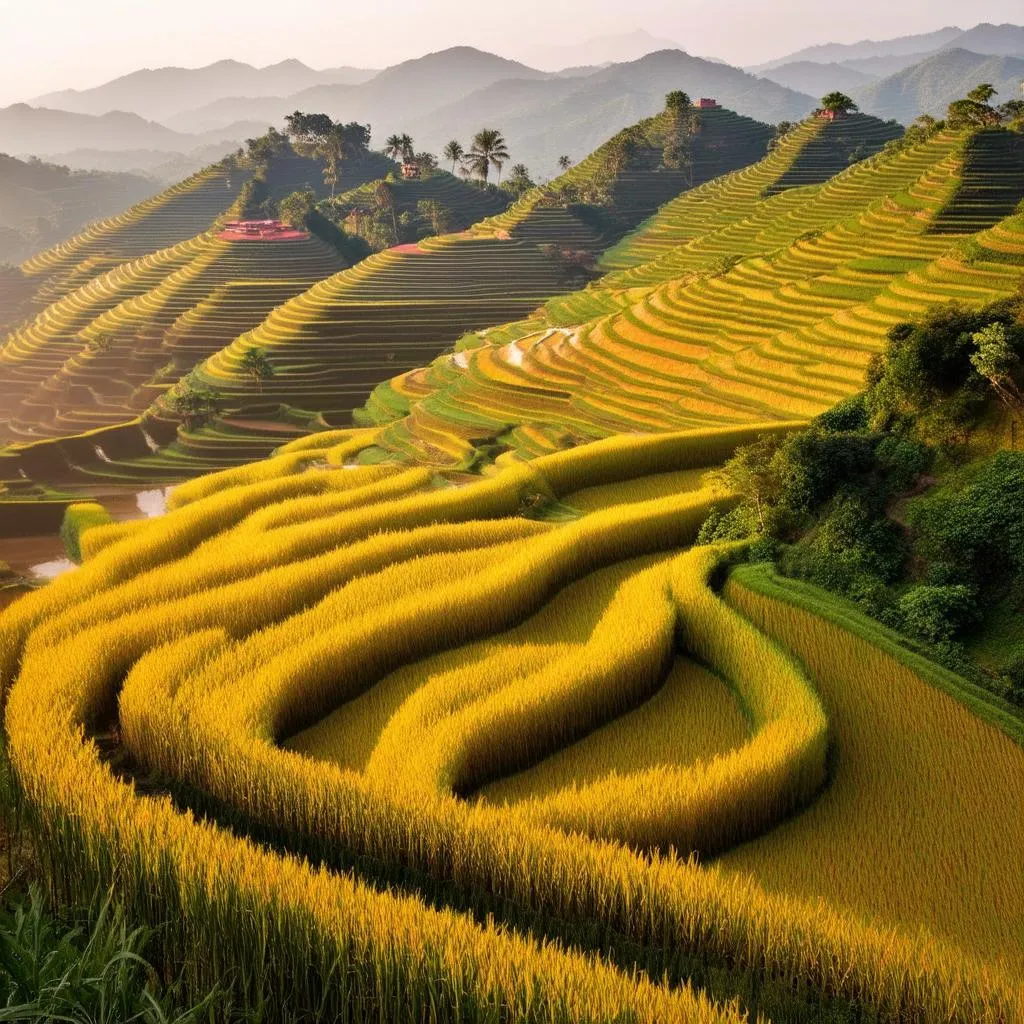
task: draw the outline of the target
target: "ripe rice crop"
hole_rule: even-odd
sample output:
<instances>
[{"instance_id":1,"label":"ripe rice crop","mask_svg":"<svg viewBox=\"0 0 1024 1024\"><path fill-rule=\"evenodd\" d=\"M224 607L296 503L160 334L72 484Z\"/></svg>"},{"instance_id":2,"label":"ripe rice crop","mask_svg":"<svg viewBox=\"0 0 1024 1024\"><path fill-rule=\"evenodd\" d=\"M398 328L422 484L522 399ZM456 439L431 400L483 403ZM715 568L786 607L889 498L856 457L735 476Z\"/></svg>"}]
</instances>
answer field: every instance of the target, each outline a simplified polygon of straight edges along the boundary
<instances>
[{"instance_id":1,"label":"ripe rice crop","mask_svg":"<svg viewBox=\"0 0 1024 1024\"><path fill-rule=\"evenodd\" d=\"M246 472L197 485L170 514L90 552L81 570L14 604L0 621L11 755L55 886L72 891L111 882L144 918L168 924L166 956L197 987L228 978L241 998L277 1012L285 1005L349 1019L445 1019L486 1020L500 1003L508 1019L739 1020L736 1008L710 1002L680 982L691 979L769 1006L822 998L857 1001L885 1020L1008 1021L1021 998L1006 968L966 956L957 942L883 918L870 923L796 893L689 858L691 851L714 852L820 803L829 723L810 680L789 656L718 598L711 584L728 550L686 549L718 491L644 489L644 474L678 474L720 461L753 429L616 439L515 466L464 487L441 486L428 469L323 469L342 460L314 439ZM726 746L660 766L624 747L614 775L594 777L571 798L557 788L508 803L474 797L480 786L531 767L659 699L676 658L697 657L729 684L706 695L743 709L745 726ZM135 790L102 762L90 738L114 721L138 768L171 786L179 803ZM624 499L561 521L522 518L536 502L621 485ZM617 952L614 963L563 946ZM276 853L249 842L244 833L274 840ZM515 925L552 937L545 943L521 937ZM204 821L180 809L180 801L213 816Z\"/></svg>"}]
</instances>

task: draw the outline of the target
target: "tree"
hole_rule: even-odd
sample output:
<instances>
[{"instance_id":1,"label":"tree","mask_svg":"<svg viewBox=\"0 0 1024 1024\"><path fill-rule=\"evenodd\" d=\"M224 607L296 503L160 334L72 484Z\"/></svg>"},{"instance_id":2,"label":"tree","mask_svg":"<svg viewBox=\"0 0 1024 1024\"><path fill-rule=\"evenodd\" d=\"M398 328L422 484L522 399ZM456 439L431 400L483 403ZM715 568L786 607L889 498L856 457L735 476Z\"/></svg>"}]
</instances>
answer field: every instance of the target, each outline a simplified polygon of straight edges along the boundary
<instances>
[{"instance_id":1,"label":"tree","mask_svg":"<svg viewBox=\"0 0 1024 1024\"><path fill-rule=\"evenodd\" d=\"M287 136L270 127L264 135L257 138L246 139L246 151L249 162L253 164L265 164L270 158L287 150L289 145L289 141Z\"/></svg>"},{"instance_id":2,"label":"tree","mask_svg":"<svg viewBox=\"0 0 1024 1024\"><path fill-rule=\"evenodd\" d=\"M316 208L316 195L311 189L294 192L282 199L278 206L278 217L285 223L294 228L303 229L307 228L307 220L309 216Z\"/></svg>"},{"instance_id":3,"label":"tree","mask_svg":"<svg viewBox=\"0 0 1024 1024\"><path fill-rule=\"evenodd\" d=\"M374 208L378 218L389 221L392 229L391 244L397 244L399 236L397 213L391 186L385 181L380 181L374 191Z\"/></svg>"},{"instance_id":4,"label":"tree","mask_svg":"<svg viewBox=\"0 0 1024 1024\"><path fill-rule=\"evenodd\" d=\"M482 129L474 137L467 158L470 171L486 183L488 180L490 168L494 167L498 172L499 182L502 168L509 157L506 141L497 129Z\"/></svg>"},{"instance_id":5,"label":"tree","mask_svg":"<svg viewBox=\"0 0 1024 1024\"><path fill-rule=\"evenodd\" d=\"M407 161L412 159L414 155L414 150L413 141L410 135L404 133L400 136L401 152L403 159Z\"/></svg>"},{"instance_id":6,"label":"tree","mask_svg":"<svg viewBox=\"0 0 1024 1024\"><path fill-rule=\"evenodd\" d=\"M674 90L665 95L665 109L671 113L677 114L692 106L691 100L687 93L681 90Z\"/></svg>"},{"instance_id":7,"label":"tree","mask_svg":"<svg viewBox=\"0 0 1024 1024\"><path fill-rule=\"evenodd\" d=\"M437 171L438 163L436 156L432 153L424 151L424 152L415 153L412 158L413 162L417 165L424 176L428 176Z\"/></svg>"},{"instance_id":8,"label":"tree","mask_svg":"<svg viewBox=\"0 0 1024 1024\"><path fill-rule=\"evenodd\" d=\"M384 154L396 162L402 154L403 141L401 136L397 134L392 134L386 139Z\"/></svg>"},{"instance_id":9,"label":"tree","mask_svg":"<svg viewBox=\"0 0 1024 1024\"><path fill-rule=\"evenodd\" d=\"M821 109L827 111L837 114L844 114L858 111L859 107L850 97L839 91L834 91L821 98Z\"/></svg>"},{"instance_id":10,"label":"tree","mask_svg":"<svg viewBox=\"0 0 1024 1024\"><path fill-rule=\"evenodd\" d=\"M534 183L530 176L529 170L525 165L520 163L513 166L510 176L506 181L502 187L518 198L530 189L534 187Z\"/></svg>"},{"instance_id":11,"label":"tree","mask_svg":"<svg viewBox=\"0 0 1024 1024\"><path fill-rule=\"evenodd\" d=\"M572 166L572 159L567 155L561 155L558 159L558 166L562 172L567 172Z\"/></svg>"},{"instance_id":12,"label":"tree","mask_svg":"<svg viewBox=\"0 0 1024 1024\"><path fill-rule=\"evenodd\" d=\"M194 430L207 424L220 410L220 400L218 395L213 391L196 383L191 375L169 392L168 401L172 412L181 417L187 430Z\"/></svg>"},{"instance_id":13,"label":"tree","mask_svg":"<svg viewBox=\"0 0 1024 1024\"><path fill-rule=\"evenodd\" d=\"M264 382L272 377L275 371L273 365L269 359L265 350L261 348L252 348L246 350L240 365L242 371L256 383L260 393L262 393Z\"/></svg>"},{"instance_id":14,"label":"tree","mask_svg":"<svg viewBox=\"0 0 1024 1024\"><path fill-rule=\"evenodd\" d=\"M688 95L679 89L666 94L666 111L669 121L665 137L662 161L665 167L687 171L692 186L692 139L699 127L700 121Z\"/></svg>"},{"instance_id":15,"label":"tree","mask_svg":"<svg viewBox=\"0 0 1024 1024\"><path fill-rule=\"evenodd\" d=\"M1024 404L1024 395L1017 380L1022 368L1021 359L1013 347L1006 325L1000 322L995 322L972 334L971 338L978 350L969 358L974 370L987 380L1001 401L1012 410L1021 408Z\"/></svg>"},{"instance_id":16,"label":"tree","mask_svg":"<svg viewBox=\"0 0 1024 1024\"><path fill-rule=\"evenodd\" d=\"M453 228L453 219L452 212L448 207L436 200L430 199L417 202L417 211L420 217L428 223L433 234L438 235L450 232Z\"/></svg>"},{"instance_id":17,"label":"tree","mask_svg":"<svg viewBox=\"0 0 1024 1024\"><path fill-rule=\"evenodd\" d=\"M1024 99L1013 99L1002 104L996 109L1001 118L1010 121L1016 121L1024 118Z\"/></svg>"},{"instance_id":18,"label":"tree","mask_svg":"<svg viewBox=\"0 0 1024 1024\"><path fill-rule=\"evenodd\" d=\"M967 99L973 102L988 105L993 96L998 92L990 83L981 83L972 89L967 95Z\"/></svg>"},{"instance_id":19,"label":"tree","mask_svg":"<svg viewBox=\"0 0 1024 1024\"><path fill-rule=\"evenodd\" d=\"M742 496L753 510L757 530L762 533L768 532L771 524L770 512L781 496L782 486L776 466L776 458L782 446L782 437L775 435L764 435L754 443L739 447L732 458L714 474L715 478L729 490Z\"/></svg>"},{"instance_id":20,"label":"tree","mask_svg":"<svg viewBox=\"0 0 1024 1024\"><path fill-rule=\"evenodd\" d=\"M966 98L952 102L949 106L946 120L951 128L976 128L999 124L1000 114L990 106L988 101L995 95L995 89L988 83L982 83L970 91Z\"/></svg>"},{"instance_id":21,"label":"tree","mask_svg":"<svg viewBox=\"0 0 1024 1024\"><path fill-rule=\"evenodd\" d=\"M443 155L446 161L450 161L452 165L452 173L455 173L456 167L465 155L465 151L461 144L458 140L452 139L446 145L443 151Z\"/></svg>"}]
</instances>

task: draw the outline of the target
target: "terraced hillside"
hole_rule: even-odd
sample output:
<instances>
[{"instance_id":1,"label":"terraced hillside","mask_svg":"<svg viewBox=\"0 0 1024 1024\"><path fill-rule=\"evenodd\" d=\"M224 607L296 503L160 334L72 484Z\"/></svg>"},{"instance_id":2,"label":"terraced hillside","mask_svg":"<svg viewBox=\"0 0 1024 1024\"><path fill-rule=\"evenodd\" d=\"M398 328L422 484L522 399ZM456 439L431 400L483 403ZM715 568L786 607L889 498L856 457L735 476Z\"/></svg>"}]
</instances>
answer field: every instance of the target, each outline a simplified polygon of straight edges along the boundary
<instances>
[{"instance_id":1,"label":"terraced hillside","mask_svg":"<svg viewBox=\"0 0 1024 1024\"><path fill-rule=\"evenodd\" d=\"M421 179L387 181L387 192L397 218L405 214L418 218L418 203L432 201L441 205L451 222L450 231L464 230L478 221L502 212L509 204L509 195L479 188L444 171L439 171ZM355 213L357 219L374 211L381 202L378 193L381 183L379 178L343 193L327 204L327 208L338 211L338 215Z\"/></svg>"},{"instance_id":2,"label":"terraced hillside","mask_svg":"<svg viewBox=\"0 0 1024 1024\"><path fill-rule=\"evenodd\" d=\"M653 212L666 198L689 186L689 175L661 166L666 115L644 123L612 141L552 184L533 190L505 212L485 220L466 231L388 250L319 285L273 312L258 329L240 337L197 369L196 380L220 394L230 408L254 407L257 413L271 402L320 415L326 423L346 422L377 382L397 371L419 366L469 332L524 315L549 296L582 281L579 263L552 255L546 248L598 254L614 236ZM695 144L694 177L746 162L766 147L769 133L764 126L726 111L715 111L703 123ZM275 376L258 387L240 370L246 351L262 348L275 363ZM599 189L605 205L580 207L565 198L588 196ZM238 457L252 457L252 449L241 446Z\"/></svg>"},{"instance_id":3,"label":"terraced hillside","mask_svg":"<svg viewBox=\"0 0 1024 1024\"><path fill-rule=\"evenodd\" d=\"M242 331L254 326L273 308L346 265L334 247L304 232L294 239L234 240L212 231L146 261L119 268L102 280L68 295L8 339L0 358L7 375L0 397L11 417L6 425L11 439L31 440L44 436L66 436L131 420L193 366ZM132 294L142 283L148 286L139 294Z\"/></svg>"},{"instance_id":4,"label":"terraced hillside","mask_svg":"<svg viewBox=\"0 0 1024 1024\"><path fill-rule=\"evenodd\" d=\"M230 215L244 215L241 204L280 198L308 185L326 195L321 162L285 151L258 168L261 188L245 201L236 185L254 171L228 162L165 194L151 207L145 204L30 262L23 270L30 283L42 278L35 297L57 297L7 337L0 348L0 440L29 442L117 425L133 419L197 363L258 323L276 306L349 265L330 244L308 235L288 240L243 240L221 237L216 226ZM347 164L341 180L354 184L394 166L386 157L370 154ZM201 233L130 260L123 257L198 227Z\"/></svg>"},{"instance_id":5,"label":"terraced hillside","mask_svg":"<svg viewBox=\"0 0 1024 1024\"><path fill-rule=\"evenodd\" d=\"M822 185L797 188L763 198L767 183L776 179L793 138L759 165L714 181L669 204L608 257L619 268L577 295L551 301L536 317L477 337L460 351L378 387L364 414L373 422L388 424L380 440L391 455L457 465L475 464L483 451L530 458L574 443L624 432L726 425L766 419L809 418L860 387L869 358L882 347L889 326L947 299L979 305L1014 293L1020 284L1024 220L1019 214L999 220L1003 192L993 189L988 229L974 233L940 233L935 226L977 186L965 172L969 136L944 132L925 142L880 155L856 165Z\"/></svg>"},{"instance_id":6,"label":"terraced hillside","mask_svg":"<svg viewBox=\"0 0 1024 1024\"><path fill-rule=\"evenodd\" d=\"M28 475L173 478L263 455L300 424L345 422L378 383L399 371L421 366L468 332L523 316L550 296L586 282L592 258L691 182L756 159L766 150L771 129L725 110L706 111L692 143L692 168L676 171L663 166L666 132L673 123L667 113L627 130L550 185L535 189L506 211L478 222L465 232L389 249L277 306L257 329L242 333L196 368L191 382L216 394L225 414L211 427L178 431L178 440L149 459L154 437L161 446L173 438L180 421L159 394L213 340L207 324L227 322L217 305L237 309L247 293L230 287L185 310L146 294L177 269L181 251L158 254L104 282L101 299L93 287L74 296L72 316L47 310L30 330L45 333L57 321L67 347L54 337L46 375L36 375L35 386L58 374L12 427L23 440L70 433L72 428L115 423L119 410L138 414L144 394L157 399L140 424L127 421L96 438L60 440L54 448L36 440L20 455L20 466ZM139 368L127 393L122 377L115 402L104 399L95 413L54 402L82 372L73 342L88 323L99 333L116 322L151 336L141 344L120 346L122 354L137 349L156 358L156 333L169 370L144 383ZM274 367L270 379L256 380L243 369L247 351L261 349ZM144 310L176 310L173 325L158 317L144 326ZM445 187L447 175L422 182ZM13 356L30 346L8 344ZM105 458L95 459L97 444Z\"/></svg>"},{"instance_id":7,"label":"terraced hillside","mask_svg":"<svg viewBox=\"0 0 1024 1024\"><path fill-rule=\"evenodd\" d=\"M894 121L885 122L869 115L854 113L824 123L813 139L805 146L783 175L766 190L766 195L773 195L791 188L820 183L844 171L850 164L866 158L880 151L887 143L902 136L902 127Z\"/></svg>"},{"instance_id":8,"label":"terraced hillside","mask_svg":"<svg viewBox=\"0 0 1024 1024\"><path fill-rule=\"evenodd\" d=\"M785 431L795 424L754 422L744 427L611 438L471 479L419 467L353 465L381 442L378 429L313 434L270 460L182 484L163 520L95 528L83 534L84 567L14 604L0 620L0 664L10 756L27 801L53 884L78 896L109 886L165 938L165 970L198 990L227 984L237 1005L259 1006L268 1019L494 1021L627 1020L645 1024L738 1024L742 1021L1004 1024L1021 1019L1024 954L1024 838L1010 809L1024 801L1024 729L994 705L966 704L961 682L874 641L845 613L829 617L748 569L718 590L734 547L689 547L710 507L730 499L700 475L762 431Z\"/></svg>"},{"instance_id":9,"label":"terraced hillside","mask_svg":"<svg viewBox=\"0 0 1024 1024\"><path fill-rule=\"evenodd\" d=\"M22 266L22 271L37 283L36 302L41 307L57 300L92 280L128 261L144 257L179 244L208 229L213 222L232 206L248 175L244 172L225 163L207 169L117 216L93 224L69 240L26 261Z\"/></svg>"}]
</instances>

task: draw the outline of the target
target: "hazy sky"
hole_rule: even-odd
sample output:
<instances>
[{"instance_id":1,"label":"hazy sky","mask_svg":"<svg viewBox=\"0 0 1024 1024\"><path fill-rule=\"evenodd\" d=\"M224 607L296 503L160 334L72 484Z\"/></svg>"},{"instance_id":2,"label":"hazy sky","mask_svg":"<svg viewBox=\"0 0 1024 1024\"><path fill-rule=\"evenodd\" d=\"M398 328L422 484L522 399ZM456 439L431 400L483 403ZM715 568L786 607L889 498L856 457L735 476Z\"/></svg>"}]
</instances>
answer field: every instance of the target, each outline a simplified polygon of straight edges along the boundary
<instances>
[{"instance_id":1,"label":"hazy sky","mask_svg":"<svg viewBox=\"0 0 1024 1024\"><path fill-rule=\"evenodd\" d=\"M0 105L59 88L92 86L142 66L197 66L228 57L263 65L294 56L315 67L350 65L378 67L456 44L474 45L530 62L538 44L567 45L600 35L643 29L678 42L688 52L744 64L764 61L816 42L849 42L929 31L948 25L968 27L981 21L1020 23L1024 9L1023 0L980 0L966 5L960 0L864 0L840 6L815 0L577 0L255 0L0 0Z\"/></svg>"}]
</instances>

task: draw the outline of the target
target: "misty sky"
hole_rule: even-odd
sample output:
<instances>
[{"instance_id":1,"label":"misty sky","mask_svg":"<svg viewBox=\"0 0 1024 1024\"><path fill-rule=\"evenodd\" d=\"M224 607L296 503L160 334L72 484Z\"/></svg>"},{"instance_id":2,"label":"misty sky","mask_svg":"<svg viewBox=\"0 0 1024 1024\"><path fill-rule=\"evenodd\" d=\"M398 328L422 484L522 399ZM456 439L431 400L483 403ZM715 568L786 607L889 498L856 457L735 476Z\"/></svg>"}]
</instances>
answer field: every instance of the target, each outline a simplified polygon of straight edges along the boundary
<instances>
[{"instance_id":1,"label":"misty sky","mask_svg":"<svg viewBox=\"0 0 1024 1024\"><path fill-rule=\"evenodd\" d=\"M379 67L453 45L468 44L539 65L543 56L537 45L563 45L640 28L675 41L692 54L718 57L740 65L761 62L814 43L879 38L929 31L948 25L968 27L979 22L1021 22L1024 6L1020 0L981 0L968 4L946 0L863 0L842 6L814 0L563 0L288 0L272 3L262 0L0 0L0 106L56 89L90 87L137 68L170 65L197 66L228 57L263 65L293 56L314 67L345 65Z\"/></svg>"}]
</instances>

